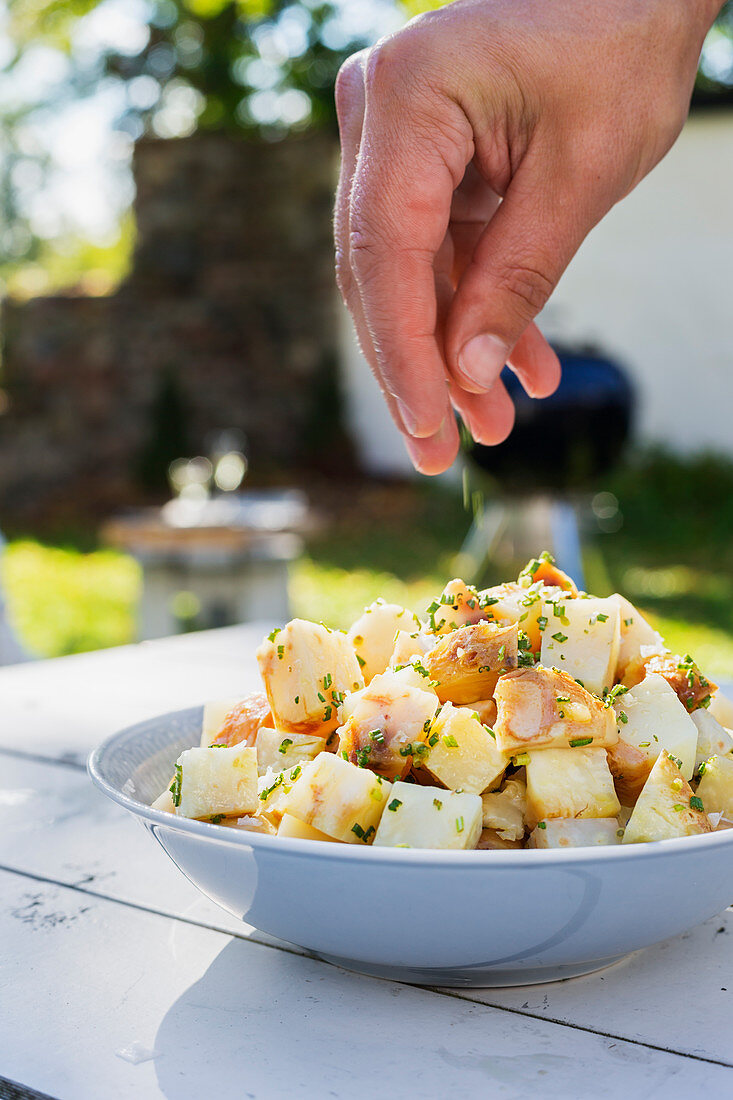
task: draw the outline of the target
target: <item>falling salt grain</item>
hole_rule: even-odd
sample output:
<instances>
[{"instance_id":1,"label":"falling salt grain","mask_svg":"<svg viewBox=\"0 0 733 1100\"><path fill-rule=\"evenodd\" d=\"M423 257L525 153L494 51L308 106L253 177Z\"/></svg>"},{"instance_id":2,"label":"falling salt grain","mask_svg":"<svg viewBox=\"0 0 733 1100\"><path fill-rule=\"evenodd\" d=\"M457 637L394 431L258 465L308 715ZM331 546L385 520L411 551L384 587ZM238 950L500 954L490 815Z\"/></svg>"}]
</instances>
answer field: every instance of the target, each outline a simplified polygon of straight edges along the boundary
<instances>
[{"instance_id":1,"label":"falling salt grain","mask_svg":"<svg viewBox=\"0 0 733 1100\"><path fill-rule=\"evenodd\" d=\"M134 1065L154 1059L158 1054L157 1050L148 1048L138 1041L133 1041L130 1045L119 1049L115 1052L116 1056Z\"/></svg>"}]
</instances>

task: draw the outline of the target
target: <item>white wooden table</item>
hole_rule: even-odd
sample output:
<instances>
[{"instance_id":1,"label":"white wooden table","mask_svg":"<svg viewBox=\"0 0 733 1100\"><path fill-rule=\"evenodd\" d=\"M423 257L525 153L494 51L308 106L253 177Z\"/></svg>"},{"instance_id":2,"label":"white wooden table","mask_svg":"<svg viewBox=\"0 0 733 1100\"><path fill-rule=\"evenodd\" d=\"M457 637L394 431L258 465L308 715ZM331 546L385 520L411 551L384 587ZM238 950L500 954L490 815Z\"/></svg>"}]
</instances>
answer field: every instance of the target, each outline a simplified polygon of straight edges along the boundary
<instances>
[{"instance_id":1,"label":"white wooden table","mask_svg":"<svg viewBox=\"0 0 733 1100\"><path fill-rule=\"evenodd\" d=\"M82 767L88 751L109 733L140 718L251 688L255 682L253 651L264 630L251 625L0 670L0 1099L46 1095L62 1100L151 1100L270 1100L308 1098L510 1098L718 1098L733 1096L733 922L730 911L673 941L648 949L599 974L538 987L462 991L419 988L363 977L329 966L238 922L199 895L137 823L93 788Z\"/></svg>"}]
</instances>

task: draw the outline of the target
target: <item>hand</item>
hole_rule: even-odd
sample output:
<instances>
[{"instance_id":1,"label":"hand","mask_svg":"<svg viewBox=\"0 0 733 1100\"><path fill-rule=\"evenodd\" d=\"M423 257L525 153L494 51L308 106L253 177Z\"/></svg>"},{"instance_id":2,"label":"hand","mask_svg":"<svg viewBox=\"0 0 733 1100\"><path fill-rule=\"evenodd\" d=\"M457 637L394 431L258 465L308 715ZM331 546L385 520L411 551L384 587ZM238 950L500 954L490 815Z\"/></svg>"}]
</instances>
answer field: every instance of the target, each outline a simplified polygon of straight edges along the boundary
<instances>
[{"instance_id":1,"label":"hand","mask_svg":"<svg viewBox=\"0 0 733 1100\"><path fill-rule=\"evenodd\" d=\"M480 443L497 444L511 432L515 411L498 374L507 360L531 397L548 396L560 382L559 362L533 322L589 230L658 163L674 142L685 120L703 38L721 5L720 0L552 0L461 0L410 22L402 30L348 60L338 76L336 98L342 145L342 164L336 207L337 278L363 348L416 467L426 473L440 473L454 460L459 442L451 402Z\"/></svg>"}]
</instances>

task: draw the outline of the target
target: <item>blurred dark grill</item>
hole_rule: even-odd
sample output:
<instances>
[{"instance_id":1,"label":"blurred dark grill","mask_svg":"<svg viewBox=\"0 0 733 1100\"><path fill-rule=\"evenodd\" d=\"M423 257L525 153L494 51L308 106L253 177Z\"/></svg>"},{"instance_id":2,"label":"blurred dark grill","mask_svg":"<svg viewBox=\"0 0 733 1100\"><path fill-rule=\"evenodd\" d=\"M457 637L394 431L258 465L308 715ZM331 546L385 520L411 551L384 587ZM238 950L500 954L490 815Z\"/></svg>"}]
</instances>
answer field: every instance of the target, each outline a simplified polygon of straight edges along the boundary
<instances>
[{"instance_id":1,"label":"blurred dark grill","mask_svg":"<svg viewBox=\"0 0 733 1100\"><path fill-rule=\"evenodd\" d=\"M617 363L593 351L574 351L556 347L562 366L562 380L555 394L540 401L529 398L514 374L506 367L501 376L515 405L516 419L514 430L506 441L494 447L474 444L468 448L472 460L506 487L556 492L578 487L606 472L617 462L630 432L634 392L627 375Z\"/></svg>"}]
</instances>

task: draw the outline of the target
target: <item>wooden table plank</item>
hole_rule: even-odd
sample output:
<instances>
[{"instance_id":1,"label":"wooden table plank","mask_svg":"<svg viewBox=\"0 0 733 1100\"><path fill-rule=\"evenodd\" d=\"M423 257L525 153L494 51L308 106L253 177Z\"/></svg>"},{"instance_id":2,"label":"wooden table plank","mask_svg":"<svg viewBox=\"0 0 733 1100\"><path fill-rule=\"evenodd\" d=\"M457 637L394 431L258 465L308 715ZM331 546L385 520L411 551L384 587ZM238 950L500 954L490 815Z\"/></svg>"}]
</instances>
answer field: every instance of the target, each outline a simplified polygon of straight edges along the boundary
<instances>
[{"instance_id":1,"label":"wooden table plank","mask_svg":"<svg viewBox=\"0 0 733 1100\"><path fill-rule=\"evenodd\" d=\"M107 736L126 725L163 713L261 688L254 653L268 628L265 624L250 624L56 659L0 668L0 747L83 763L89 752Z\"/></svg>"},{"instance_id":2,"label":"wooden table plank","mask_svg":"<svg viewBox=\"0 0 733 1100\"><path fill-rule=\"evenodd\" d=\"M218 1100L279 1100L328 1096L350 1100L371 1100L376 1092L441 1100L452 1094L518 1099L533 1094L548 1100L589 1095L600 1098L665 1098L703 1092L722 1097L733 1085L730 1069L514 1015L458 998L350 974L303 957L284 955L262 946L99 899L84 898L65 888L38 885L15 875L0 873L0 940L3 962L3 996L0 1002L0 1046L5 1076L63 1100L113 1100L117 1098L195 1100L215 1095ZM146 1059L134 1064L120 1055L127 1050Z\"/></svg>"},{"instance_id":3,"label":"wooden table plank","mask_svg":"<svg viewBox=\"0 0 733 1100\"><path fill-rule=\"evenodd\" d=\"M0 752L0 865L31 873L87 892L142 906L210 927L274 945L280 942L235 919L199 894L132 817L101 796L80 770L4 757ZM733 1061L729 1022L732 988L721 975L733 974L733 913L729 912L682 936L651 948L602 973L568 981L514 990L454 990L452 994L527 1015L552 1020L719 1061Z\"/></svg>"}]
</instances>

